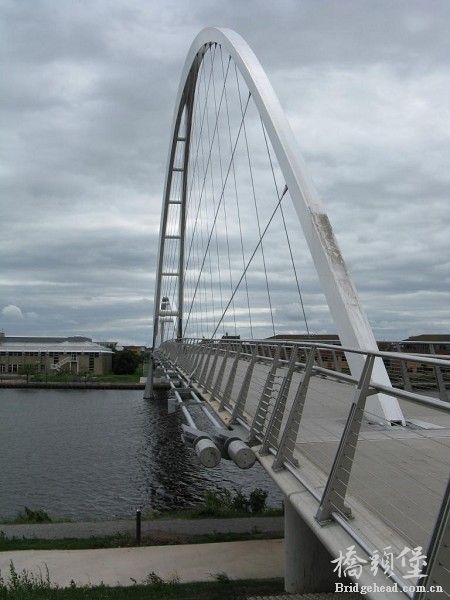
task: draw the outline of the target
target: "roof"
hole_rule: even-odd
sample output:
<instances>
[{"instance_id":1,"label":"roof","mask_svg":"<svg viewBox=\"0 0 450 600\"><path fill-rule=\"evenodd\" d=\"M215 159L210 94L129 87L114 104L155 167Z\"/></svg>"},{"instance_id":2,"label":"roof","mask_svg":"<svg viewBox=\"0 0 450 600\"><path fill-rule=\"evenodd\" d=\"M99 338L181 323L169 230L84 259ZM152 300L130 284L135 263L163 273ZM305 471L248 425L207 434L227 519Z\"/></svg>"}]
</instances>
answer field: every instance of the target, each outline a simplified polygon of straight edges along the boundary
<instances>
[{"instance_id":1,"label":"roof","mask_svg":"<svg viewBox=\"0 0 450 600\"><path fill-rule=\"evenodd\" d=\"M64 337L56 336L7 336L5 335L0 337L0 345L4 342L9 343L59 343L67 341L74 342L92 342L91 338L83 336L68 336Z\"/></svg>"},{"instance_id":2,"label":"roof","mask_svg":"<svg viewBox=\"0 0 450 600\"><path fill-rule=\"evenodd\" d=\"M0 351L5 352L44 352L69 353L73 352L94 353L99 353L112 354L112 350L89 341L69 341L67 340L60 342L55 341L49 342L29 342L25 341L19 342L12 342L8 341L0 343Z\"/></svg>"},{"instance_id":3,"label":"roof","mask_svg":"<svg viewBox=\"0 0 450 600\"><path fill-rule=\"evenodd\" d=\"M425 342L445 342L450 343L450 334L420 334L422 335L412 336L402 341L405 342L412 342L416 341Z\"/></svg>"},{"instance_id":4,"label":"roof","mask_svg":"<svg viewBox=\"0 0 450 600\"><path fill-rule=\"evenodd\" d=\"M266 339L283 340L289 340L296 341L294 340L309 341L339 341L339 336L336 334L277 334Z\"/></svg>"}]
</instances>

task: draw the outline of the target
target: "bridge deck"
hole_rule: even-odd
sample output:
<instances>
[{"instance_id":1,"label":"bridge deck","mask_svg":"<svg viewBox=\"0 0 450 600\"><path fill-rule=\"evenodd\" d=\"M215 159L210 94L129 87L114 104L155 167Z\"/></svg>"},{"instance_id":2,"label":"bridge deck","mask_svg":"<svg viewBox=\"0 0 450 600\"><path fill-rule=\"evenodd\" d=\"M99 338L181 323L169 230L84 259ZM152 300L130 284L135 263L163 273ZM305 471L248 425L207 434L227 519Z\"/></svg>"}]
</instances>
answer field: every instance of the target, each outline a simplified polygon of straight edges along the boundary
<instances>
[{"instance_id":1,"label":"bridge deck","mask_svg":"<svg viewBox=\"0 0 450 600\"><path fill-rule=\"evenodd\" d=\"M375 537L384 547L392 543L401 550L405 545L426 547L438 513L448 476L450 463L450 413L401 400L402 409L408 422L407 427L394 427L386 423L364 421L360 434L346 500L353 512L352 526L359 528L366 537L368 533L364 520L370 519L372 534L377 529L380 535ZM296 447L296 457L300 465L299 473L305 472L305 476L320 494L324 489L343 430L353 397L354 385L314 375L310 381ZM252 423L268 371L267 364L257 363L246 403L246 421ZM243 361L239 363L232 392L232 399L238 396L247 363ZM285 421L302 376L296 373L293 378L284 418ZM386 526L393 534L386 540Z\"/></svg>"}]
</instances>

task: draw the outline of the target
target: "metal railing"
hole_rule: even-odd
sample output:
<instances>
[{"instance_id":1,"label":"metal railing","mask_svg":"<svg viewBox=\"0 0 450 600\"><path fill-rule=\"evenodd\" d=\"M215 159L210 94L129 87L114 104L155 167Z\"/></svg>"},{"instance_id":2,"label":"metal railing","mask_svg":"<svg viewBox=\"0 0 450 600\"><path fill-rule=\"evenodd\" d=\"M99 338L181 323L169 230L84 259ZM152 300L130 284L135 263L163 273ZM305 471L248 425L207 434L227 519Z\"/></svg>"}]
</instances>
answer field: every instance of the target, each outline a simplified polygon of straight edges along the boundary
<instances>
[{"instance_id":1,"label":"metal railing","mask_svg":"<svg viewBox=\"0 0 450 600\"><path fill-rule=\"evenodd\" d=\"M257 446L260 457L273 455L271 469L275 472L286 468L318 501L316 519L321 525L336 520L364 549L376 548L377 537L371 540L371 528L366 526L367 516L391 530L390 540L396 539L398 551L403 545L428 547L427 575L433 574L433 580L449 591L448 570L438 567L448 554L449 528L449 493L446 487L449 474L449 446L444 443L450 427L450 406L446 384L450 370L450 361L430 356L378 351L369 352L328 344L274 340L200 340L167 341L156 351L189 378L217 410L227 412L230 422L238 422L249 430L249 440ZM395 427L366 411L366 401L372 394L384 394L398 398L406 415L406 427ZM402 386L381 385L371 379L374 362L380 359L395 366L404 379ZM349 353L359 354L364 364L360 377L353 377L345 366ZM420 368L430 379L417 391L418 386L408 385L405 375ZM398 582L400 573L392 571L388 574ZM371 463L372 452L378 453Z\"/></svg>"}]
</instances>

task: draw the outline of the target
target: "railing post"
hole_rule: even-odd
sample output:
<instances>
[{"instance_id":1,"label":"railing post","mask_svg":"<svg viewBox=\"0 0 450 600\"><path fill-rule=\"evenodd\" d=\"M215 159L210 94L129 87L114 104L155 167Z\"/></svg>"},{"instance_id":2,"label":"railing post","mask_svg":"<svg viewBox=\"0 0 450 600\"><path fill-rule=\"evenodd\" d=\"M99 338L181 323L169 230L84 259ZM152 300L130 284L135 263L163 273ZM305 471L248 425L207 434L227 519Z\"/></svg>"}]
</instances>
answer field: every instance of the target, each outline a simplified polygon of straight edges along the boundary
<instances>
[{"instance_id":1,"label":"railing post","mask_svg":"<svg viewBox=\"0 0 450 600\"><path fill-rule=\"evenodd\" d=\"M334 369L337 372L341 372L341 369L338 363L337 354L335 350L331 350L333 359Z\"/></svg>"},{"instance_id":2,"label":"railing post","mask_svg":"<svg viewBox=\"0 0 450 600\"><path fill-rule=\"evenodd\" d=\"M213 346L214 356L212 363L211 368L210 368L206 378L206 382L204 388L207 390L211 390L213 378L215 373L219 354L221 349L221 344L220 342L215 346Z\"/></svg>"},{"instance_id":3,"label":"railing post","mask_svg":"<svg viewBox=\"0 0 450 600\"><path fill-rule=\"evenodd\" d=\"M182 344L182 348L181 357L179 363L182 370L186 371L187 369L189 354L190 349L189 344L186 344L184 340L180 340L180 344Z\"/></svg>"},{"instance_id":4,"label":"railing post","mask_svg":"<svg viewBox=\"0 0 450 600\"><path fill-rule=\"evenodd\" d=\"M253 346L252 349L252 355L248 364L245 375L232 412L231 418L232 422L236 422L237 418L243 418L246 403L251 380L256 362L257 354L257 347Z\"/></svg>"},{"instance_id":5,"label":"railing post","mask_svg":"<svg viewBox=\"0 0 450 600\"><path fill-rule=\"evenodd\" d=\"M266 381L258 403L250 431L250 439L256 439L263 434L264 426L272 396L273 386L275 385L276 373L279 366L280 350L280 346L277 345L270 369L267 375Z\"/></svg>"},{"instance_id":6,"label":"railing post","mask_svg":"<svg viewBox=\"0 0 450 600\"><path fill-rule=\"evenodd\" d=\"M442 372L439 365L434 365L434 370L438 388L439 392L439 398L443 401L447 401L448 399L446 387L443 377ZM430 353L435 354L435 348L434 344L429 344Z\"/></svg>"},{"instance_id":7,"label":"railing post","mask_svg":"<svg viewBox=\"0 0 450 600\"><path fill-rule=\"evenodd\" d=\"M196 346L197 346L196 342L190 342L188 345L188 350L186 362L186 372L192 371L194 367L195 360L197 355L196 350Z\"/></svg>"},{"instance_id":8,"label":"railing post","mask_svg":"<svg viewBox=\"0 0 450 600\"><path fill-rule=\"evenodd\" d=\"M408 371L406 361L399 358L400 366L401 373L403 382L403 386L406 391L412 391L412 387L411 382ZM401 352L401 348L400 343L396 343L396 347L398 352L400 353Z\"/></svg>"},{"instance_id":9,"label":"railing post","mask_svg":"<svg viewBox=\"0 0 450 600\"><path fill-rule=\"evenodd\" d=\"M323 361L321 353L321 349L319 348L317 348L317 362L319 367L323 368Z\"/></svg>"},{"instance_id":10,"label":"railing post","mask_svg":"<svg viewBox=\"0 0 450 600\"><path fill-rule=\"evenodd\" d=\"M226 366L230 350L230 344L227 342L225 352L220 365L219 370L211 395L211 401L216 400L219 395L220 395L221 387Z\"/></svg>"},{"instance_id":11,"label":"railing post","mask_svg":"<svg viewBox=\"0 0 450 600\"><path fill-rule=\"evenodd\" d=\"M345 499L362 421L366 400L368 393L375 356L368 354L355 392L353 401L328 480L316 516L317 521L321 524L328 522L332 517L332 512L335 510L348 517L352 512L345 504Z\"/></svg>"},{"instance_id":12,"label":"railing post","mask_svg":"<svg viewBox=\"0 0 450 600\"><path fill-rule=\"evenodd\" d=\"M288 461L296 465L298 465L294 455L296 440L300 425L308 387L313 370L315 359L315 349L313 346L307 355L303 378L297 390L280 442L276 456L272 466L274 471L282 470L284 462Z\"/></svg>"},{"instance_id":13,"label":"railing post","mask_svg":"<svg viewBox=\"0 0 450 600\"><path fill-rule=\"evenodd\" d=\"M230 400L237 369L240 355L242 347L242 343L240 343L237 348L235 352L236 352L230 372L228 377L223 396L220 403L219 410L223 410L225 407L230 405Z\"/></svg>"},{"instance_id":14,"label":"railing post","mask_svg":"<svg viewBox=\"0 0 450 600\"><path fill-rule=\"evenodd\" d=\"M206 345L205 352L205 357L203 361L201 370L199 372L199 376L198 381L200 385L204 386L212 353L213 352L214 342L212 341Z\"/></svg>"},{"instance_id":15,"label":"railing post","mask_svg":"<svg viewBox=\"0 0 450 600\"><path fill-rule=\"evenodd\" d=\"M429 587L440 585L448 595L450 588L450 573L448 569L448 562L450 543L450 480L449 478L440 510L428 548L426 562L421 573L422 577L418 580L418 584L424 585L427 591L423 592L416 591L412 600L425 600L436 596L436 594L429 592Z\"/></svg>"},{"instance_id":16,"label":"railing post","mask_svg":"<svg viewBox=\"0 0 450 600\"><path fill-rule=\"evenodd\" d=\"M194 353L195 351L194 361L192 367L192 371L196 371L203 354L204 345L198 342L194 345L195 348Z\"/></svg>"},{"instance_id":17,"label":"railing post","mask_svg":"<svg viewBox=\"0 0 450 600\"><path fill-rule=\"evenodd\" d=\"M297 357L297 348L294 346L291 351L291 355L288 366L288 370L284 378L270 418L260 451L260 455L267 455L270 447L276 448L280 431L281 425L292 380L293 375L296 367Z\"/></svg>"}]
</instances>

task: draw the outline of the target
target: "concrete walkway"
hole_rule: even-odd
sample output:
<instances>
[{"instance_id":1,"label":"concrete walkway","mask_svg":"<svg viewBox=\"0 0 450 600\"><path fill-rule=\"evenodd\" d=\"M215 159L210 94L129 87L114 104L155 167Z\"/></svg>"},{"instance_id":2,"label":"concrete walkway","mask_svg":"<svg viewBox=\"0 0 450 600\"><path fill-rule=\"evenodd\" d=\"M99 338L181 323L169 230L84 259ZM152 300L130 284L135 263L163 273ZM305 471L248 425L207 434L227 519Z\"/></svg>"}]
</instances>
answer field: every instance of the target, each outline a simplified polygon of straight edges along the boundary
<instances>
[{"instance_id":1,"label":"concrete walkway","mask_svg":"<svg viewBox=\"0 0 450 600\"><path fill-rule=\"evenodd\" d=\"M121 548L86 550L18 551L0 552L0 570L4 577L9 571L10 560L17 570L44 574L47 566L51 582L63 587L69 586L72 580L81 585L97 585L101 583L111 586L118 585L125 586L140 583L152 572L165 579L178 578L180 582L211 581L216 573L226 573L231 579L262 579L283 577L283 540L254 540L224 543L159 546L135 548Z\"/></svg>"},{"instance_id":2,"label":"concrete walkway","mask_svg":"<svg viewBox=\"0 0 450 600\"><path fill-rule=\"evenodd\" d=\"M146 521L142 521L142 536L148 536L161 534L180 535L201 535L213 533L249 533L254 531L283 536L283 517L252 517L250 518L211 519L174 519L170 520L162 519ZM115 521L54 523L38 524L0 524L0 532L4 532L6 537L50 539L101 537L118 533L135 535L135 520L117 520Z\"/></svg>"}]
</instances>

